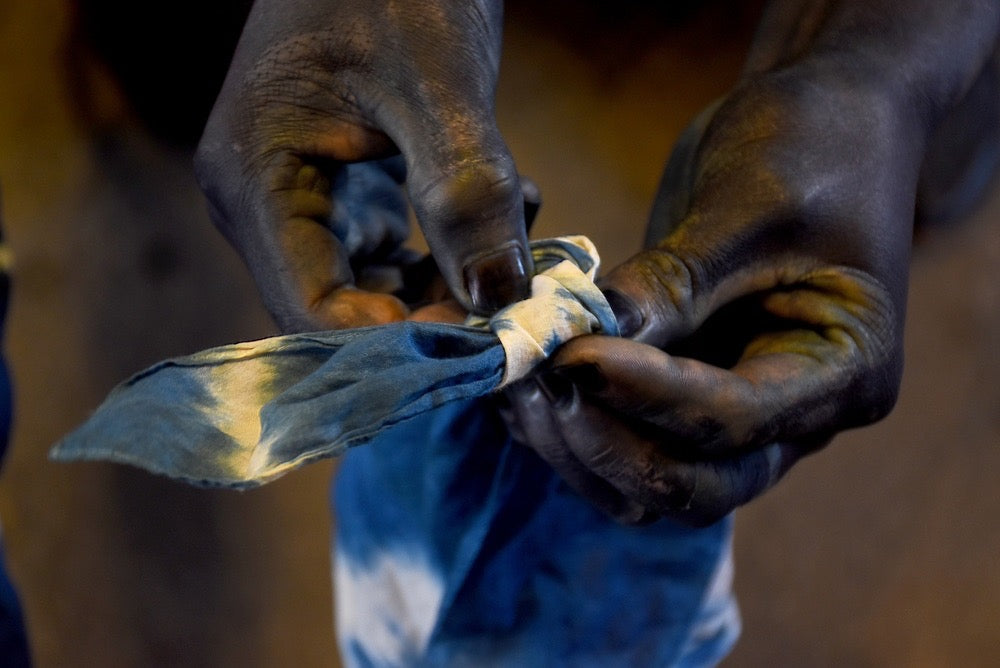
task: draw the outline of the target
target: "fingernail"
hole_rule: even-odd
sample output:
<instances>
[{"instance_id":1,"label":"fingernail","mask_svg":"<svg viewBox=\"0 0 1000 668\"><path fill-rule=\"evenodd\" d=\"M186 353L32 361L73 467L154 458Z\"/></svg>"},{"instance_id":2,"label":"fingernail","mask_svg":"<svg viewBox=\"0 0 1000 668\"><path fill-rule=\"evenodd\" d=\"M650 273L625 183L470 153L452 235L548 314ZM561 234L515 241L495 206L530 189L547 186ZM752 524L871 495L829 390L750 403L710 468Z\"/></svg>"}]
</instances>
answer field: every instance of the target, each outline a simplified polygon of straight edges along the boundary
<instances>
[{"instance_id":1,"label":"fingernail","mask_svg":"<svg viewBox=\"0 0 1000 668\"><path fill-rule=\"evenodd\" d=\"M475 260L466 266L464 271L466 284L474 310L481 314L488 315L526 296L528 292L528 279L523 255L519 246L505 248Z\"/></svg>"},{"instance_id":2,"label":"fingernail","mask_svg":"<svg viewBox=\"0 0 1000 668\"><path fill-rule=\"evenodd\" d=\"M627 296L615 289L607 289L603 292L616 317L621 336L630 337L636 334L641 328L644 322L642 314L637 305Z\"/></svg>"},{"instance_id":3,"label":"fingernail","mask_svg":"<svg viewBox=\"0 0 1000 668\"><path fill-rule=\"evenodd\" d=\"M595 364L578 364L576 365L555 367L551 374L561 376L569 383L575 386L585 393L594 394L602 390L607 384L606 379Z\"/></svg>"},{"instance_id":4,"label":"fingernail","mask_svg":"<svg viewBox=\"0 0 1000 668\"><path fill-rule=\"evenodd\" d=\"M549 402L555 406L564 406L572 400L573 387L572 383L568 379L553 372L546 372L541 374L535 379L536 383Z\"/></svg>"}]
</instances>

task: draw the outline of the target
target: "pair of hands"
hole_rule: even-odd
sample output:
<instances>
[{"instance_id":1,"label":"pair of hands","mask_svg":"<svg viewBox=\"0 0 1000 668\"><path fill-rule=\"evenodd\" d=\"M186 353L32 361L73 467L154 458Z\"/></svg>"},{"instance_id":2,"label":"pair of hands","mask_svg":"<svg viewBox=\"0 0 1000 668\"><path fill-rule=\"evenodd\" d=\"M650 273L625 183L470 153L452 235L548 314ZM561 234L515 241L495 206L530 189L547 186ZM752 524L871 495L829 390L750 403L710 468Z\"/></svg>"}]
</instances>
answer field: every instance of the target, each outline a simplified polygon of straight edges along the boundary
<instances>
[{"instance_id":1,"label":"pair of hands","mask_svg":"<svg viewBox=\"0 0 1000 668\"><path fill-rule=\"evenodd\" d=\"M657 244L614 269L602 283L625 331L625 338L582 337L561 348L541 374L507 391L503 409L516 439L534 448L569 484L611 515L629 523L665 515L693 525L712 522L771 486L801 457L826 443L837 431L877 420L892 408L901 372L901 341L913 205L928 123L907 111L904 100L884 87L857 84L834 59L760 68L691 126L668 165L653 221ZM522 186L492 114L501 40L501 4L495 0L412 2L257 0L200 146L196 166L216 223L245 258L272 313L285 331L362 326L413 317L454 319L464 310L487 313L526 295L531 268L526 246ZM364 266L397 263L406 229L403 184L452 299L414 312L394 295L357 289Z\"/></svg>"}]
</instances>

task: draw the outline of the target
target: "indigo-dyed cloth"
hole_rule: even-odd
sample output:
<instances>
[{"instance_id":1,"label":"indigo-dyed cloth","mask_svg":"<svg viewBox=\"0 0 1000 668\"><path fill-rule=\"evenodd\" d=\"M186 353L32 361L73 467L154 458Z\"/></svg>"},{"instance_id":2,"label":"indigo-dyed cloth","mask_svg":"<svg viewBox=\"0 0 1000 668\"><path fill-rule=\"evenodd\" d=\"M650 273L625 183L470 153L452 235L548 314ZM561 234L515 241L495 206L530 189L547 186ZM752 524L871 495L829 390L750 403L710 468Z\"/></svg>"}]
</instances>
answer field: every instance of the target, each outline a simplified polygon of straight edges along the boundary
<instances>
[{"instance_id":1,"label":"indigo-dyed cloth","mask_svg":"<svg viewBox=\"0 0 1000 668\"><path fill-rule=\"evenodd\" d=\"M365 328L274 337L259 341L225 346L162 362L118 385L89 420L52 449L56 460L106 460L133 465L194 484L243 488L265 483L308 461L342 454L347 448L367 442L380 431L450 402L485 395L526 374L563 342L586 333L618 334L617 324L611 308L593 281L599 262L594 246L584 236L538 241L531 246L535 265L531 297L500 311L489 320L471 317L467 325L408 322Z\"/></svg>"},{"instance_id":2,"label":"indigo-dyed cloth","mask_svg":"<svg viewBox=\"0 0 1000 668\"><path fill-rule=\"evenodd\" d=\"M31 665L30 655L23 613L17 592L7 573L3 557L3 540L0 536L0 666L15 668L27 667ZM0 352L0 462L2 462L8 446L13 409L11 382L2 352ZM10 285L8 266L10 262L9 250L0 239L0 342L3 338Z\"/></svg>"},{"instance_id":3,"label":"indigo-dyed cloth","mask_svg":"<svg viewBox=\"0 0 1000 668\"><path fill-rule=\"evenodd\" d=\"M731 590L730 518L704 529L692 529L664 520L642 527L624 527L607 518L559 480L558 476L529 449L511 441L490 397L451 403L381 432L364 447L352 449L342 457L331 504L336 517L334 573L338 638L346 666L550 667L664 666L699 667L715 665L729 652L739 633L739 616Z\"/></svg>"},{"instance_id":4,"label":"indigo-dyed cloth","mask_svg":"<svg viewBox=\"0 0 1000 668\"><path fill-rule=\"evenodd\" d=\"M531 450L513 443L495 409L492 392L528 372L564 341L584 333L618 334L613 314L592 280L597 268L596 251L583 239L539 242L533 249L536 269L531 298L507 308L489 321L473 318L464 326L417 323L283 337L220 348L156 365L119 386L88 422L57 447L58 459L111 459L198 483L245 487L261 483L314 458L344 454L334 496L337 529L334 570L339 640L344 660L349 666L706 666L719 661L733 644L740 624L731 592L730 521L694 530L664 520L646 527L622 527L602 515L569 488Z\"/></svg>"}]
</instances>

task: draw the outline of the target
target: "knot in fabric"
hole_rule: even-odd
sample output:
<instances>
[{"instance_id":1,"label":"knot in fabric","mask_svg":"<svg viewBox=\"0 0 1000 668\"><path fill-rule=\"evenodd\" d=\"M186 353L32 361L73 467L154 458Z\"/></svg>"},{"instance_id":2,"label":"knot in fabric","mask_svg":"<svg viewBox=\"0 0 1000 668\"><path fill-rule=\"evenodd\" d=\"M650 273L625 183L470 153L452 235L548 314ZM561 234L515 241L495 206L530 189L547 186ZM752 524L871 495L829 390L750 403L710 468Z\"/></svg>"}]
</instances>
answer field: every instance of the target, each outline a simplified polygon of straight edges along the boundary
<instances>
[{"instance_id":1,"label":"knot in fabric","mask_svg":"<svg viewBox=\"0 0 1000 668\"><path fill-rule=\"evenodd\" d=\"M603 294L594 283L599 264L599 255L593 243L585 235L551 239L533 244L532 251L536 273L531 282L531 296L503 309L489 319L470 315L465 325L482 328L488 326L498 337L506 355L506 369L498 389L524 377L565 342L580 335L599 333L616 336L620 333L614 313Z\"/></svg>"}]
</instances>

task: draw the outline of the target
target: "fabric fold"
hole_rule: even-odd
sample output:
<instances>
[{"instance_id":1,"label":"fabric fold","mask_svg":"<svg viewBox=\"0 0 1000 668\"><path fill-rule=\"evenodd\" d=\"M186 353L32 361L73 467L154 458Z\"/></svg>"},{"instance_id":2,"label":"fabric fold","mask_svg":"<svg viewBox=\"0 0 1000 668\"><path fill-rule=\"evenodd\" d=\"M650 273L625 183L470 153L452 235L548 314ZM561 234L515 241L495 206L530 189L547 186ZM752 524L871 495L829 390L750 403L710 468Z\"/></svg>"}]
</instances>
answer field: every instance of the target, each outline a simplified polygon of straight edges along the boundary
<instances>
[{"instance_id":1,"label":"fabric fold","mask_svg":"<svg viewBox=\"0 0 1000 668\"><path fill-rule=\"evenodd\" d=\"M57 461L100 460L129 464L196 485L244 488L258 486L312 460L337 456L350 447L367 442L381 430L453 401L485 395L526 375L566 340L586 333L618 334L614 313L593 281L600 261L591 242L582 236L537 241L531 245L536 268L531 297L505 308L490 319L470 318L465 325L405 322L375 327L282 336L215 348L184 357L163 361L133 376L114 389L90 419L56 445L49 455Z\"/></svg>"}]
</instances>

